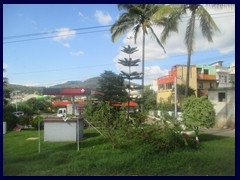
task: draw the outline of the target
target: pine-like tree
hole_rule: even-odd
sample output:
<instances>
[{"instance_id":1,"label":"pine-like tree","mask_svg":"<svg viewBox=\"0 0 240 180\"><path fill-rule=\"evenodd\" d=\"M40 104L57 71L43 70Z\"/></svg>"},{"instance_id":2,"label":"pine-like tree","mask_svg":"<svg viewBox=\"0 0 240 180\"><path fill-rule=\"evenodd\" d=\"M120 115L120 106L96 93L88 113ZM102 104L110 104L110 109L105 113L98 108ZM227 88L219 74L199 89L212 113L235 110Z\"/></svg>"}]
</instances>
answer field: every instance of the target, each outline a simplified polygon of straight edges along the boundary
<instances>
[{"instance_id":1,"label":"pine-like tree","mask_svg":"<svg viewBox=\"0 0 240 180\"><path fill-rule=\"evenodd\" d=\"M138 73L137 71L131 72L131 67L139 66L138 65L138 64L140 61L140 59L136 59L134 60L129 56L132 54L136 52L137 50L138 52L137 47L130 47L130 45L126 46L128 47L123 47L123 49L121 51L127 54L128 54L128 58L121 59L120 58L118 63L124 66L127 66L128 68L128 72L121 71L121 72L120 76L128 80L128 87L127 85L128 93L128 120L129 118L129 106L131 99L130 95L131 89L135 89L133 88L131 88L131 80L143 79L142 78L142 73Z\"/></svg>"}]
</instances>

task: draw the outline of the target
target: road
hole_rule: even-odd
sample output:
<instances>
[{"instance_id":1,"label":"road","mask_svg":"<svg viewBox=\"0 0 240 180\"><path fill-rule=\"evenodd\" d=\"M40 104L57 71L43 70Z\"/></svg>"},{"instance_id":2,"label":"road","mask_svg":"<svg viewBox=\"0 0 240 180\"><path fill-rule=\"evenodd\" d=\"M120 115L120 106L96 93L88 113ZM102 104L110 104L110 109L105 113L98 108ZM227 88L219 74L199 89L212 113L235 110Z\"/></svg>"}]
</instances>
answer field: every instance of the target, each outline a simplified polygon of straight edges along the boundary
<instances>
[{"instance_id":1,"label":"road","mask_svg":"<svg viewBox=\"0 0 240 180\"><path fill-rule=\"evenodd\" d=\"M208 129L203 129L199 130L205 132L203 133L211 134L219 136L235 137L235 129L231 129L217 128L210 128Z\"/></svg>"}]
</instances>

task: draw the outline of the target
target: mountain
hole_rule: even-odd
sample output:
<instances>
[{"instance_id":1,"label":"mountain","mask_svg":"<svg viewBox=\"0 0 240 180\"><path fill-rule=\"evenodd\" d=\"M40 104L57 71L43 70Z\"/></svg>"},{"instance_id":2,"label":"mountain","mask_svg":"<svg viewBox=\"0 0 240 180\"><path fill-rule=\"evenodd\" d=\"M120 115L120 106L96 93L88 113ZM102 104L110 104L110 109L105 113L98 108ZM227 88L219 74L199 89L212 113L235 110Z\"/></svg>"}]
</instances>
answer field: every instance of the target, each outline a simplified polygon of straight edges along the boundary
<instances>
[{"instance_id":1,"label":"mountain","mask_svg":"<svg viewBox=\"0 0 240 180\"><path fill-rule=\"evenodd\" d=\"M27 86L12 84L8 84L7 87L10 91L10 92L15 91L20 91L21 93L30 94L42 94L43 87Z\"/></svg>"},{"instance_id":2,"label":"mountain","mask_svg":"<svg viewBox=\"0 0 240 180\"><path fill-rule=\"evenodd\" d=\"M53 88L89 88L93 90L97 90L96 89L98 86L98 80L101 78L99 77L93 77L95 78L91 78L84 81L68 81L65 83L52 86L50 87Z\"/></svg>"},{"instance_id":3,"label":"mountain","mask_svg":"<svg viewBox=\"0 0 240 180\"><path fill-rule=\"evenodd\" d=\"M65 83L52 86L49 87L51 88L88 88L94 90L95 90L99 87L98 82L98 80L101 78L99 77L95 77L88 79L84 81L68 81ZM21 92L21 93L30 94L37 94L41 95L43 90L43 87L27 86L11 84L8 84L8 87L10 91L15 91L17 90ZM135 86L139 84L132 83L131 84ZM128 83L126 80L124 84L127 85Z\"/></svg>"}]
</instances>

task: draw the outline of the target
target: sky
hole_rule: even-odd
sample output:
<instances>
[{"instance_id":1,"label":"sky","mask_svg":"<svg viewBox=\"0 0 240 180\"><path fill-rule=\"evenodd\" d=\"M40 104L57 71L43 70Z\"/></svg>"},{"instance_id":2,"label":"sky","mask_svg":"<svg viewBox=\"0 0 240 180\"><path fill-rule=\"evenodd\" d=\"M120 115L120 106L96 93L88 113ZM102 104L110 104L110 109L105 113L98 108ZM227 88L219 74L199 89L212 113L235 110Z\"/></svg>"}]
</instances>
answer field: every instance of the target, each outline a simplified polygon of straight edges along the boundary
<instances>
[{"instance_id":1,"label":"sky","mask_svg":"<svg viewBox=\"0 0 240 180\"><path fill-rule=\"evenodd\" d=\"M56 84L60 84L69 81L83 81L89 78L99 76L106 71L112 71L118 74L127 68L118 63L119 60L129 56L121 52L124 46L129 45L133 47L137 47L138 51L131 56L134 59L141 59L142 39L142 35L139 33L136 45L131 37L133 36L130 30L117 41L112 43L110 29L111 25L114 24L123 11L119 11L115 4L53 4L19 4L5 4L3 7L3 68L6 70L3 76L8 78L9 83L31 86L44 86L48 87ZM224 61L223 65L228 66L235 61L235 9L212 9L207 7L208 11L212 16L220 30L213 37L213 42L209 43L201 34L199 27L199 21L197 20L195 41L191 64L207 65L217 61ZM145 59L145 83L150 83L154 80L162 76L166 75L173 65L179 64L186 65L187 61L187 53L184 38L188 16L185 16L182 20L178 27L179 29L178 33L172 33L164 45L166 53L149 34L146 38ZM162 29L161 27L154 27L155 33L160 37ZM141 72L141 62L140 66L132 69Z\"/></svg>"}]
</instances>

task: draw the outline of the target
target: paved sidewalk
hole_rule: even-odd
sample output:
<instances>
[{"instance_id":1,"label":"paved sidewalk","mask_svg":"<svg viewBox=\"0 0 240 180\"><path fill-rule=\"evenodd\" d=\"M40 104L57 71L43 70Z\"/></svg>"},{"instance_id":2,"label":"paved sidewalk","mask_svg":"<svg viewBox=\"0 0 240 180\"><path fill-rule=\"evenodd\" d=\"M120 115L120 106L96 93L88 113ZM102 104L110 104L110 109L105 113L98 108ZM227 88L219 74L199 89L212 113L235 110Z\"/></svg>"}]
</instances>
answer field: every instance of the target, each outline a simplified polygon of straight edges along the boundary
<instances>
[{"instance_id":1,"label":"paved sidewalk","mask_svg":"<svg viewBox=\"0 0 240 180\"><path fill-rule=\"evenodd\" d=\"M200 129L200 133L201 131L208 134L211 134L219 136L235 137L235 129L231 129L217 128L211 128L207 129Z\"/></svg>"}]
</instances>

